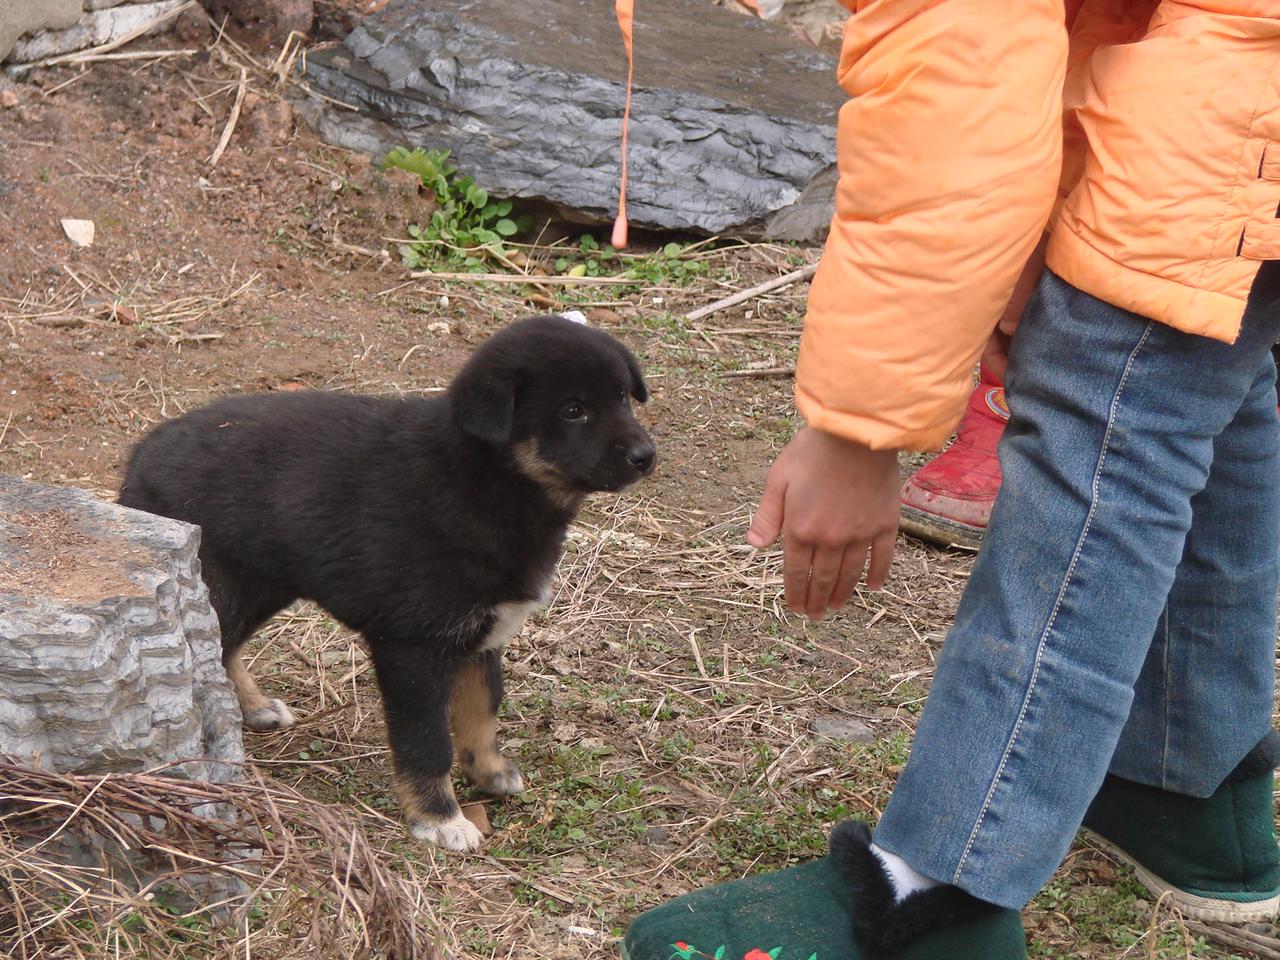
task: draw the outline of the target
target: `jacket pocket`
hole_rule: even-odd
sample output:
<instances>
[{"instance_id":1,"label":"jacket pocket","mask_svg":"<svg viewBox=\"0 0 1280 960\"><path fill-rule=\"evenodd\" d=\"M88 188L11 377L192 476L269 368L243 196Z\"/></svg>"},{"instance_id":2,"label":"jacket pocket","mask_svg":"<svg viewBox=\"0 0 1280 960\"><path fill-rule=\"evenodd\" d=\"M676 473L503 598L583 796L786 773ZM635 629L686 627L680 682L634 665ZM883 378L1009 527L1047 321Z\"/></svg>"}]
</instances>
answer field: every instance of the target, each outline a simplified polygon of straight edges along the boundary
<instances>
[{"instance_id":1,"label":"jacket pocket","mask_svg":"<svg viewBox=\"0 0 1280 960\"><path fill-rule=\"evenodd\" d=\"M1258 173L1258 179L1272 181L1280 181L1280 141L1270 141L1264 145L1264 150Z\"/></svg>"},{"instance_id":2,"label":"jacket pocket","mask_svg":"<svg viewBox=\"0 0 1280 960\"><path fill-rule=\"evenodd\" d=\"M1280 260L1280 219L1269 222L1250 221L1246 224L1240 243L1239 255L1250 260Z\"/></svg>"}]
</instances>

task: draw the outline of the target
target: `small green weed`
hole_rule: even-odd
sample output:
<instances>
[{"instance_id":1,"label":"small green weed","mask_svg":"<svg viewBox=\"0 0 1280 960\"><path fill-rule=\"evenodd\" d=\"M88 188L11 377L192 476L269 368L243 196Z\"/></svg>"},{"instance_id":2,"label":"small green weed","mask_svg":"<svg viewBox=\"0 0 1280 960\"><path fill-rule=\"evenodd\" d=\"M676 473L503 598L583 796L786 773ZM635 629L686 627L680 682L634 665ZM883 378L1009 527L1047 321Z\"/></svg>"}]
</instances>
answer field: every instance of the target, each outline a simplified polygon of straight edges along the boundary
<instances>
[{"instance_id":1,"label":"small green weed","mask_svg":"<svg viewBox=\"0 0 1280 960\"><path fill-rule=\"evenodd\" d=\"M583 234L579 239L577 255L562 256L555 261L554 266L557 273L578 277L589 276L593 277L611 275L622 260L611 244L601 245L592 234Z\"/></svg>"},{"instance_id":2,"label":"small green weed","mask_svg":"<svg viewBox=\"0 0 1280 960\"><path fill-rule=\"evenodd\" d=\"M1149 895L1137 882L1128 868L1122 868L1114 881L1103 886L1080 882L1079 876L1061 873L1052 878L1031 905L1032 934L1029 947L1030 956L1042 960L1068 960L1081 955L1080 947L1104 948L1109 956L1151 957L1160 960L1183 960L1189 955L1180 922L1173 922L1171 914L1155 931L1151 930L1151 903L1146 899ZM1197 937L1190 943L1190 957L1218 957L1235 956L1216 951Z\"/></svg>"},{"instance_id":3,"label":"small green weed","mask_svg":"<svg viewBox=\"0 0 1280 960\"><path fill-rule=\"evenodd\" d=\"M165 936L171 940L196 942L204 940L210 933L211 929L208 917L199 913L192 915L190 909L193 905L187 895L171 885L161 884L153 893L153 903L157 913L167 915L169 921L161 926ZM117 919L119 930L126 934L147 934L151 932L158 917L154 914L149 918L138 912L130 912ZM82 929L91 929L96 922L76 921L76 925Z\"/></svg>"},{"instance_id":4,"label":"small green weed","mask_svg":"<svg viewBox=\"0 0 1280 960\"><path fill-rule=\"evenodd\" d=\"M592 234L584 234L579 237L577 251L560 257L553 263L556 273L577 277L615 276L635 280L639 283L659 283L683 286L698 277L706 275L707 267L704 261L685 257L689 246L672 241L648 255L620 254L610 243L601 244Z\"/></svg>"},{"instance_id":5,"label":"small green weed","mask_svg":"<svg viewBox=\"0 0 1280 960\"><path fill-rule=\"evenodd\" d=\"M660 754L668 763L677 763L683 761L694 751L695 747L694 741L681 731L677 731L659 739Z\"/></svg>"},{"instance_id":6,"label":"small green weed","mask_svg":"<svg viewBox=\"0 0 1280 960\"><path fill-rule=\"evenodd\" d=\"M792 860L806 860L826 853L826 835L833 824L852 817L855 811L833 791L801 792L788 798L782 803L760 794L753 788L744 787L734 791L734 816L711 830L709 841L719 860L718 869L722 876L737 875L744 864L763 863L779 867Z\"/></svg>"},{"instance_id":7,"label":"small green weed","mask_svg":"<svg viewBox=\"0 0 1280 960\"><path fill-rule=\"evenodd\" d=\"M503 245L507 239L532 229L532 217L515 215L512 199L491 199L487 191L449 161L449 150L408 150L400 146L386 154L382 167L402 169L418 176L425 188L433 194L437 207L426 225L409 225L406 229L412 241L399 246L404 266L413 270L442 262L472 272L483 272L489 259L509 265L510 251ZM646 283L684 285L708 272L705 261L687 257L688 246L673 241L646 255L621 254L609 244L602 244L591 234L582 234L575 250L567 251L554 262L555 273L576 277L612 276L635 280L637 285Z\"/></svg>"},{"instance_id":8,"label":"small green weed","mask_svg":"<svg viewBox=\"0 0 1280 960\"><path fill-rule=\"evenodd\" d=\"M645 282L683 286L707 273L706 263L701 260L683 258L686 247L671 241L652 254L642 259L633 261L628 271L628 275Z\"/></svg>"},{"instance_id":9,"label":"small green weed","mask_svg":"<svg viewBox=\"0 0 1280 960\"><path fill-rule=\"evenodd\" d=\"M426 226L410 225L407 229L414 242L401 245L400 252L405 266L414 269L440 261L459 263L468 270L481 271L489 256L506 257L503 240L532 228L532 218L526 216L512 218L513 202L509 199L491 200L487 191L468 176L459 174L457 169L449 160L450 152L446 150L425 151L421 149L409 151L402 147L389 151L383 162L383 168L399 168L418 175L424 186L433 193L437 206Z\"/></svg>"}]
</instances>

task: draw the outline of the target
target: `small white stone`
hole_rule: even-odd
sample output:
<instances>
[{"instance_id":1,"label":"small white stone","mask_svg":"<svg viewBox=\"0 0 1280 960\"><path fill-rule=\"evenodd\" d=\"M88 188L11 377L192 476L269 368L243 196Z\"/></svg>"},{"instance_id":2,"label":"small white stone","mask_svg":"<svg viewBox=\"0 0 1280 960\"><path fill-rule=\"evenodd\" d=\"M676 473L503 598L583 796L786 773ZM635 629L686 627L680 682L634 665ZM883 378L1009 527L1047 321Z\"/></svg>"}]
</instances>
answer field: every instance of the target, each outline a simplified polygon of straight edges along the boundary
<instances>
[{"instance_id":1,"label":"small white stone","mask_svg":"<svg viewBox=\"0 0 1280 960\"><path fill-rule=\"evenodd\" d=\"M588 325L587 317L581 311L575 310L568 310L558 314L565 319L581 325Z\"/></svg>"},{"instance_id":2,"label":"small white stone","mask_svg":"<svg viewBox=\"0 0 1280 960\"><path fill-rule=\"evenodd\" d=\"M63 218L60 222L66 236L76 245L82 247L90 246L93 242L95 237L95 226L94 221L69 218Z\"/></svg>"}]
</instances>

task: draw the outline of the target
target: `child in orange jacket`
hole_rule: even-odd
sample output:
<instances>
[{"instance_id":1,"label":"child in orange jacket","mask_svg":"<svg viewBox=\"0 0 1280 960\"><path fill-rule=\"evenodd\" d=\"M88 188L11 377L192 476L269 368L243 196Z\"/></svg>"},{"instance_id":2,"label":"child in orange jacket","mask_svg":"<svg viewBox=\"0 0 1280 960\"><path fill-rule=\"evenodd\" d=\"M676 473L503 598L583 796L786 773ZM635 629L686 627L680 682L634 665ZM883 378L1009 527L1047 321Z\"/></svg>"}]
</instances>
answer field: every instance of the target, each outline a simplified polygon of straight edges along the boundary
<instances>
[{"instance_id":1,"label":"child in orange jacket","mask_svg":"<svg viewBox=\"0 0 1280 960\"><path fill-rule=\"evenodd\" d=\"M996 329L1021 274L1035 284L1008 348L1008 420L999 449L1002 480L980 551L935 672L909 760L875 829L849 821L832 830L829 855L800 866L690 893L635 920L622 945L627 960L764 957L780 960L1020 960L1027 955L1019 911L1057 868L1080 826L1136 868L1139 880L1191 917L1233 921L1268 919L1280 906L1280 866L1272 810L1273 769L1280 755L1271 726L1280 563L1280 449L1273 347L1280 337L1280 6L1267 0L956 0L851 0L839 78L853 98L840 112L836 215L810 297L797 374L796 401L808 423L774 461L748 539L761 547L783 534L786 602L814 619L845 603L859 580L880 587L890 567L900 508L897 451L937 449L959 420L984 343L1000 355L1011 323ZM1047 225L1044 270L1034 257Z\"/></svg>"}]
</instances>

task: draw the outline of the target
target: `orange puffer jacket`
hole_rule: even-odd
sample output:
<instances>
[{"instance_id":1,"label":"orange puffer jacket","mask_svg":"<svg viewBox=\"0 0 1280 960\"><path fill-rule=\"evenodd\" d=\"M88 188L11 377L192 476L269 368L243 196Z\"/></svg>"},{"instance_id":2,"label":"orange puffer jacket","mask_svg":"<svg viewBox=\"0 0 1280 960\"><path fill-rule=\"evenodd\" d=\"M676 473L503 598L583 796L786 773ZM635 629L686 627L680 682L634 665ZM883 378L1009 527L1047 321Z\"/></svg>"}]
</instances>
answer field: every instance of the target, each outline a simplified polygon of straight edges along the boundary
<instances>
[{"instance_id":1,"label":"orange puffer jacket","mask_svg":"<svg viewBox=\"0 0 1280 960\"><path fill-rule=\"evenodd\" d=\"M879 448L931 449L943 444L961 414L976 359L1046 225L1050 229L1047 266L1068 282L1099 298L1185 331L1231 342L1238 332L1247 294L1261 261L1280 256L1280 0L1074 0L974 0L842 0L854 11L846 27L838 79L852 98L842 109L838 127L839 181L832 229L810 296L797 376L797 404L811 426Z\"/></svg>"}]
</instances>

